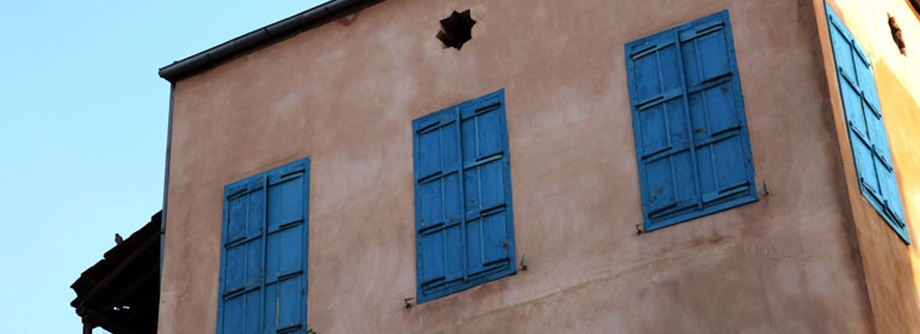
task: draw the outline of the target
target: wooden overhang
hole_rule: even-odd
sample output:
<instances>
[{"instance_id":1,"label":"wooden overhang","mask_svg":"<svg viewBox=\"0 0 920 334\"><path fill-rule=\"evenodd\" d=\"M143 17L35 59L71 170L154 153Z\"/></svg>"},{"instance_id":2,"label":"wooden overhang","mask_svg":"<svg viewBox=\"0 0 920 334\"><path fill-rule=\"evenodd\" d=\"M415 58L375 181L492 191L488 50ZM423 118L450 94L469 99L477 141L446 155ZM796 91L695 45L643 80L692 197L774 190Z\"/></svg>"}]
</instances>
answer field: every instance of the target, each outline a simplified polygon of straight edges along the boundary
<instances>
[{"instance_id":1,"label":"wooden overhang","mask_svg":"<svg viewBox=\"0 0 920 334\"><path fill-rule=\"evenodd\" d=\"M104 254L104 258L85 271L80 276L71 286L78 296L70 303L82 319L85 333L91 333L93 328L100 327L114 334L148 333L155 334L157 330L159 291L161 211L154 214L149 222Z\"/></svg>"}]
</instances>

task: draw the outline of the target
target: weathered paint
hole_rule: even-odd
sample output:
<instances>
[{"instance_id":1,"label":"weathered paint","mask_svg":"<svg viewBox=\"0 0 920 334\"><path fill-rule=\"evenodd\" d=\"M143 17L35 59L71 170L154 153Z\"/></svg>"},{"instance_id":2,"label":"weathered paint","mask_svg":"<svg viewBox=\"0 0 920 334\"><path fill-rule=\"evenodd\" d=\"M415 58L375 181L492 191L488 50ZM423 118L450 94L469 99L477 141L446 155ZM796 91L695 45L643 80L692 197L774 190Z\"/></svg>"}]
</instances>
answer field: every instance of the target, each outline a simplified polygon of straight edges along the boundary
<instances>
[{"instance_id":1,"label":"weathered paint","mask_svg":"<svg viewBox=\"0 0 920 334\"><path fill-rule=\"evenodd\" d=\"M910 44L911 37L907 37L907 55L902 55L892 39L888 24L888 14L894 16L904 36L920 36L920 19L905 0L865 1L828 1L867 53L874 67L876 83L903 201L909 236L916 241L920 225L920 165L920 110L917 105L920 94L920 44ZM832 107L846 180L849 199L865 283L870 301L872 319L876 333L910 333L920 328L920 293L917 288L920 280L920 252L915 245L909 246L902 242L876 211L860 193L844 120L827 32L826 24L819 28ZM819 20L824 15L823 2L815 0Z\"/></svg>"},{"instance_id":2,"label":"weathered paint","mask_svg":"<svg viewBox=\"0 0 920 334\"><path fill-rule=\"evenodd\" d=\"M728 10L717 13L626 44L626 57L633 124L639 162L639 176L643 201L645 231L650 231L756 201L758 188L755 178L729 15Z\"/></svg>"},{"instance_id":3,"label":"weathered paint","mask_svg":"<svg viewBox=\"0 0 920 334\"><path fill-rule=\"evenodd\" d=\"M573 4L559 1L391 0L245 55L210 70L176 83L168 203L169 213L159 328L160 333L213 333L216 324L223 188L226 184L308 155L311 159L308 325L319 333L422 332L723 333L872 333L876 300L868 307L873 291L863 243L856 244L861 218L848 208L856 201L846 185L853 172L843 173L849 153L842 150L827 76L823 11L815 1L615 1L591 0ZM757 202L638 236L634 227L643 221L623 48L625 43L728 8L730 12L756 178L767 183L771 193ZM526 254L528 270L458 293L405 309L403 299L416 294L412 145L412 119L505 87L517 255ZM441 18L468 7L477 23L462 50L444 49L435 37ZM892 233L878 235L900 242ZM902 23L906 35L916 31Z\"/></svg>"}]
</instances>

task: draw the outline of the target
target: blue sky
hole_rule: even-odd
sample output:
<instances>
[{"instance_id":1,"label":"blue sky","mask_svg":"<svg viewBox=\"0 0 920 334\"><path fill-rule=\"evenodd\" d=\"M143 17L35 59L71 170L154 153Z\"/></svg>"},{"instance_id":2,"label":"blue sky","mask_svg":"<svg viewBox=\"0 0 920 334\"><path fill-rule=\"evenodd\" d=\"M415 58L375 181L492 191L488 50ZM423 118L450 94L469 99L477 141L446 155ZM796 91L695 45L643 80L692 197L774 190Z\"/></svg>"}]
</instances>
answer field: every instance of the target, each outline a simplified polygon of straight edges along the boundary
<instances>
[{"instance_id":1,"label":"blue sky","mask_svg":"<svg viewBox=\"0 0 920 334\"><path fill-rule=\"evenodd\" d=\"M323 1L299 1L279 0L268 3L251 1L65 1L31 0L0 3L0 174L4 182L0 205L0 333L79 333L82 324L69 303L76 296L69 286L83 271L101 259L104 252L114 246L114 233L128 235L143 225L161 206L169 92L169 83L157 76L158 68L314 6Z\"/></svg>"}]
</instances>

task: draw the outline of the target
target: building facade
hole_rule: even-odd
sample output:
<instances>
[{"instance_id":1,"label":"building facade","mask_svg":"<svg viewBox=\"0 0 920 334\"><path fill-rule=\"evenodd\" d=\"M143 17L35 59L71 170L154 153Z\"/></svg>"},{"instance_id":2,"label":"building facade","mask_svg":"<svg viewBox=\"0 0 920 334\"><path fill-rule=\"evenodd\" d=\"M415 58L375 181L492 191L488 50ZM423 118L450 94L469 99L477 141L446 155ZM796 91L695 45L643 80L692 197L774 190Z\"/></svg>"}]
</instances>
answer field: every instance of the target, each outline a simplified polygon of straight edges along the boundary
<instances>
[{"instance_id":1,"label":"building facade","mask_svg":"<svg viewBox=\"0 0 920 334\"><path fill-rule=\"evenodd\" d=\"M172 83L165 208L165 235L158 329L159 333L457 333L732 333L907 333L920 331L920 298L916 225L920 198L920 18L909 0L658 1L511 1L335 0L165 67L159 73Z\"/></svg>"}]
</instances>

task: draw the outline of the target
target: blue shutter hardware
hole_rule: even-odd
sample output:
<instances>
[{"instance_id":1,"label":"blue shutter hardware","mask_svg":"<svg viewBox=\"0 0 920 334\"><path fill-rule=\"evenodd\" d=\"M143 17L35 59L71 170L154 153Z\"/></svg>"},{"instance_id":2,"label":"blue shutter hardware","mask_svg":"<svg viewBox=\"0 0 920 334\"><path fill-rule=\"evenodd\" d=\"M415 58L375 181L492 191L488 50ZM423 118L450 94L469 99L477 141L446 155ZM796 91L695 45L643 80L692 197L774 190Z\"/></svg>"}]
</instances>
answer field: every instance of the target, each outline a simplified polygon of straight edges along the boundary
<instances>
[{"instance_id":1,"label":"blue shutter hardware","mask_svg":"<svg viewBox=\"0 0 920 334\"><path fill-rule=\"evenodd\" d=\"M431 114L413 121L414 128L418 302L422 303L515 273L509 161L503 89L479 98Z\"/></svg>"},{"instance_id":2,"label":"blue shutter hardware","mask_svg":"<svg viewBox=\"0 0 920 334\"><path fill-rule=\"evenodd\" d=\"M888 139L881 112L881 108L870 60L847 28L829 5L825 3L832 47L836 68L838 82L852 151L861 193L905 243L910 244Z\"/></svg>"},{"instance_id":3,"label":"blue shutter hardware","mask_svg":"<svg viewBox=\"0 0 920 334\"><path fill-rule=\"evenodd\" d=\"M223 241L222 248L217 333L306 333L307 249L308 242L307 217L309 194L309 159L305 158L231 184L225 188Z\"/></svg>"},{"instance_id":4,"label":"blue shutter hardware","mask_svg":"<svg viewBox=\"0 0 920 334\"><path fill-rule=\"evenodd\" d=\"M645 231L650 231L758 200L740 85L734 52L728 11L724 11L630 43L625 46L643 206Z\"/></svg>"}]
</instances>

